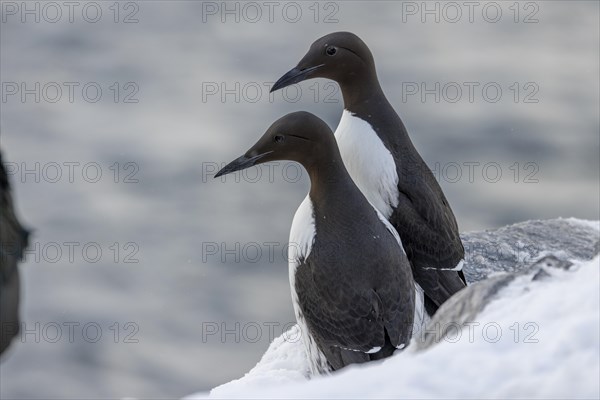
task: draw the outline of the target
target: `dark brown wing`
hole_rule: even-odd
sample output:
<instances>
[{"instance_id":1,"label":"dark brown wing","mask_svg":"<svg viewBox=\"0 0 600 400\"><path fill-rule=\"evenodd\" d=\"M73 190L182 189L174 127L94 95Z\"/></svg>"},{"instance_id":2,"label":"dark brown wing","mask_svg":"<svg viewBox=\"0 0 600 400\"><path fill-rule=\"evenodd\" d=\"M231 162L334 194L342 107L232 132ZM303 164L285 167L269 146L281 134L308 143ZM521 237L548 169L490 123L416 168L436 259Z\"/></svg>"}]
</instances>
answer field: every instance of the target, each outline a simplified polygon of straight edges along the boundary
<instances>
[{"instance_id":1,"label":"dark brown wing","mask_svg":"<svg viewBox=\"0 0 600 400\"><path fill-rule=\"evenodd\" d=\"M414 296L406 296L411 300L402 302L398 292L406 289L400 284L373 290L364 290L344 278L342 274L336 276L334 285L329 280L316 278L309 259L298 266L295 277L295 287L301 312L312 336L334 370L341 368L349 364L366 362L372 359L381 358L391 355L400 343L408 344L412 327ZM411 327L405 332L400 332L405 325Z\"/></svg>"},{"instance_id":2,"label":"dark brown wing","mask_svg":"<svg viewBox=\"0 0 600 400\"><path fill-rule=\"evenodd\" d=\"M390 222L396 229L401 238L407 256L411 264L415 280L421 287L425 293L427 310L430 315L436 311L438 307L454 294L466 286L462 271L452 271L464 258L464 249L459 235L457 223L450 207L442 191L432 175L425 178L421 175L418 182L412 182L410 189L399 186L400 195L398 205L390 217Z\"/></svg>"}]
</instances>

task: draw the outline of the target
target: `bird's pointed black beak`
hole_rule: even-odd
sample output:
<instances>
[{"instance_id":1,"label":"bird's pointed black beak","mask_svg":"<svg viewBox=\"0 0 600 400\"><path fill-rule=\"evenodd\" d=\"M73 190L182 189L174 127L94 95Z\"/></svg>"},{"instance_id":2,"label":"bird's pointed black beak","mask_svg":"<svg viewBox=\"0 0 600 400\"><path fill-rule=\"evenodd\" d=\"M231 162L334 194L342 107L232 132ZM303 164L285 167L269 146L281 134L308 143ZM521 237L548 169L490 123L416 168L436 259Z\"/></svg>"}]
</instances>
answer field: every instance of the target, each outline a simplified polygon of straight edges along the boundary
<instances>
[{"instance_id":1,"label":"bird's pointed black beak","mask_svg":"<svg viewBox=\"0 0 600 400\"><path fill-rule=\"evenodd\" d=\"M292 69L282 76L273 86L270 91L271 93L275 91L296 83L303 81L311 77L312 73L323 66L323 64L312 67L306 68L300 68L296 67Z\"/></svg>"},{"instance_id":2,"label":"bird's pointed black beak","mask_svg":"<svg viewBox=\"0 0 600 400\"><path fill-rule=\"evenodd\" d=\"M215 178L237 171L243 170L256 165L258 161L264 157L273 152L271 151L264 153L251 157L244 155L236 159L228 164L218 172L214 177Z\"/></svg>"}]
</instances>

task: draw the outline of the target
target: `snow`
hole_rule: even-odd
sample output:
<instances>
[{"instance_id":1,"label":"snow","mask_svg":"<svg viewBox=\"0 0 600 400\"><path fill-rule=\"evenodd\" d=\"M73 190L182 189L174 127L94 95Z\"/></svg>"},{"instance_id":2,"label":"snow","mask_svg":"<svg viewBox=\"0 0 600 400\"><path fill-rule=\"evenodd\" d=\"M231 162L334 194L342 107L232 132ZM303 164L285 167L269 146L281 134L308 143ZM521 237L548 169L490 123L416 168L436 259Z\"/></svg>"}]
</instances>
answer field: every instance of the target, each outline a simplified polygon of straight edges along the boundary
<instances>
[{"instance_id":1,"label":"snow","mask_svg":"<svg viewBox=\"0 0 600 400\"><path fill-rule=\"evenodd\" d=\"M499 266L479 257L477 263L465 261L465 272L471 271L470 276L485 279L470 286L462 296L456 296L428 324L429 343L416 339L407 349L383 361L348 367L329 376L308 377L308 365L296 326L273 342L258 364L242 378L217 387L210 392L191 395L186 399L216 398L378 398L600 398L600 258L597 253L599 232L599 222L568 219L547 221L533 221L502 228L496 237L529 234L528 239L536 238L538 246L537 258L515 257L511 266L504 260L502 268L509 272L499 273ZM570 256L571 264L547 257L543 262L534 263L549 253ZM467 244L495 232L465 234ZM563 246L556 242L555 229L559 227Z\"/></svg>"}]
</instances>

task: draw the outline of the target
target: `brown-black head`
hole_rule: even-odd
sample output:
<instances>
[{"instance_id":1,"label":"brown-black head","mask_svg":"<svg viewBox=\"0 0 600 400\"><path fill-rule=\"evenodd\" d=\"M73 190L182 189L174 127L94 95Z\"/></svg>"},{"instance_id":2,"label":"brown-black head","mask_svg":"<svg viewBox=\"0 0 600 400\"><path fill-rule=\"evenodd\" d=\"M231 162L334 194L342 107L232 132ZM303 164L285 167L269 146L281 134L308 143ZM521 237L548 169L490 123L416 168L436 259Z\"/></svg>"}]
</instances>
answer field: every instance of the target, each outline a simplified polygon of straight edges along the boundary
<instances>
[{"instance_id":1,"label":"brown-black head","mask_svg":"<svg viewBox=\"0 0 600 400\"><path fill-rule=\"evenodd\" d=\"M325 122L313 114L301 111L288 114L275 121L262 136L246 153L227 165L216 174L215 178L256 165L271 161L286 160L298 162L308 169L324 154L334 151L337 147L333 133Z\"/></svg>"},{"instance_id":2,"label":"brown-black head","mask_svg":"<svg viewBox=\"0 0 600 400\"><path fill-rule=\"evenodd\" d=\"M305 55L296 66L285 74L273 85L271 92L311 78L328 78L340 83L354 79L358 79L366 74L375 74L375 66L373 57L367 45L355 34L348 32L335 32L322 37L316 40Z\"/></svg>"}]
</instances>

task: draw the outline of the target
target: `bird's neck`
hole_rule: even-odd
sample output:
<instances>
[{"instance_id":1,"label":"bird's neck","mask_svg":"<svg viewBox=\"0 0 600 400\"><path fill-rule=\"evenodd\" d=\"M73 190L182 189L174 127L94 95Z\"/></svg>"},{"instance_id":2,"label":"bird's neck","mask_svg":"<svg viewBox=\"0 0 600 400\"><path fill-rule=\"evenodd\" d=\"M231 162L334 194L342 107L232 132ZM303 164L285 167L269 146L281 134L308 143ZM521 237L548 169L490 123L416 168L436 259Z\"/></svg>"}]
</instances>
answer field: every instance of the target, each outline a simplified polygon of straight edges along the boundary
<instances>
[{"instance_id":1,"label":"bird's neck","mask_svg":"<svg viewBox=\"0 0 600 400\"><path fill-rule=\"evenodd\" d=\"M360 227L371 226L373 221L368 219L370 214L366 211L370 210L370 205L352 179L344 166L342 159L340 157L320 164L318 168L313 168L309 173L311 181L311 187L309 195L312 202L317 234L323 234L322 238L336 238L331 245L341 245L338 239L351 241L355 238L338 237L340 231L355 232Z\"/></svg>"},{"instance_id":2,"label":"bird's neck","mask_svg":"<svg viewBox=\"0 0 600 400\"><path fill-rule=\"evenodd\" d=\"M333 198L341 198L352 192L354 185L352 179L347 171L339 154L336 149L337 155L330 155L320 158L318 162L313 163L309 168L307 168L311 183L310 196L314 201L326 202Z\"/></svg>"},{"instance_id":3,"label":"bird's neck","mask_svg":"<svg viewBox=\"0 0 600 400\"><path fill-rule=\"evenodd\" d=\"M377 76L373 71L368 73L353 75L342 81L338 82L341 88L344 104L344 108L351 111L356 108L371 104L374 106L383 101L387 101L379 83Z\"/></svg>"}]
</instances>

